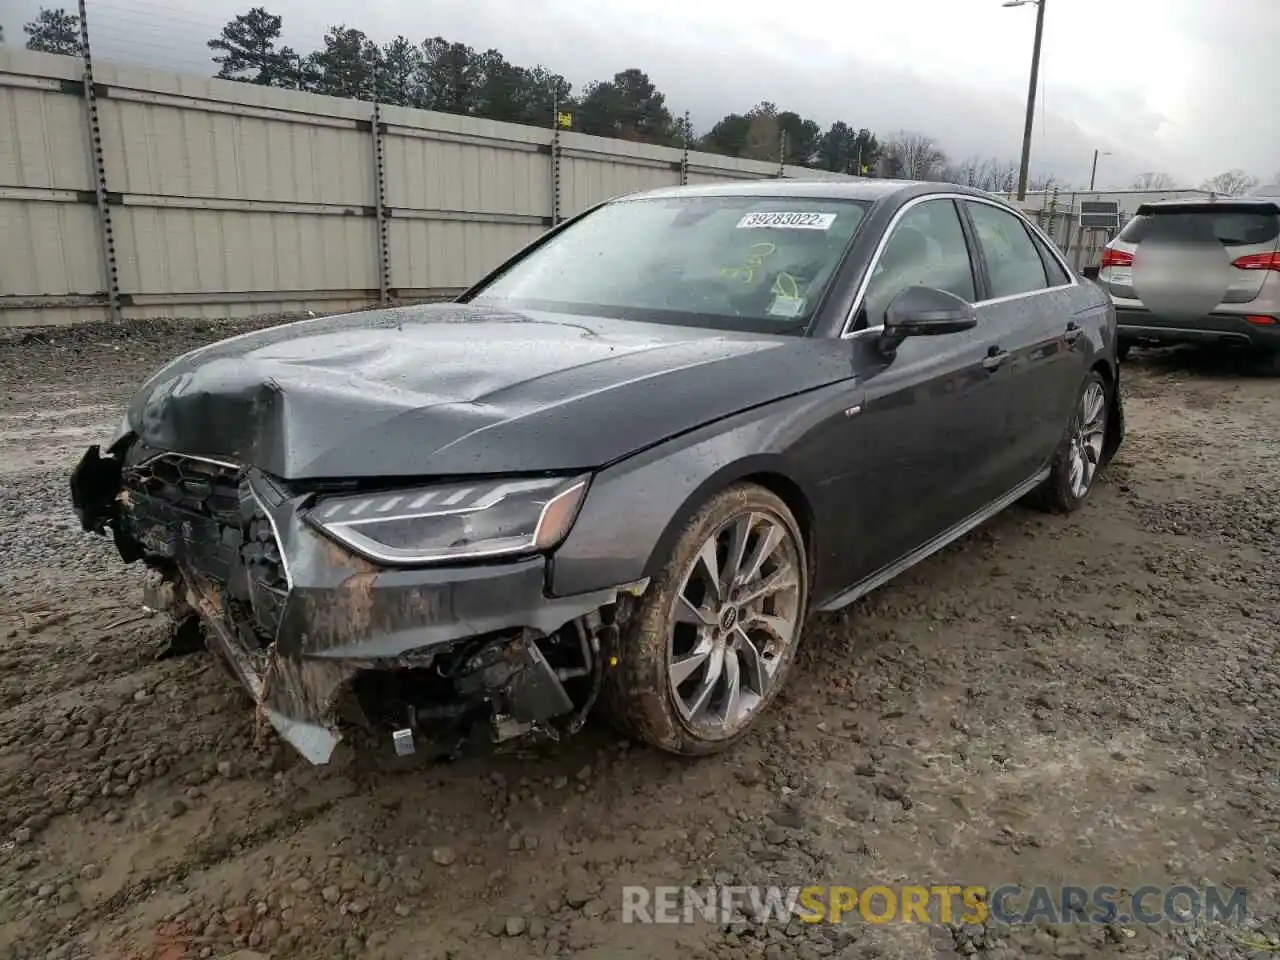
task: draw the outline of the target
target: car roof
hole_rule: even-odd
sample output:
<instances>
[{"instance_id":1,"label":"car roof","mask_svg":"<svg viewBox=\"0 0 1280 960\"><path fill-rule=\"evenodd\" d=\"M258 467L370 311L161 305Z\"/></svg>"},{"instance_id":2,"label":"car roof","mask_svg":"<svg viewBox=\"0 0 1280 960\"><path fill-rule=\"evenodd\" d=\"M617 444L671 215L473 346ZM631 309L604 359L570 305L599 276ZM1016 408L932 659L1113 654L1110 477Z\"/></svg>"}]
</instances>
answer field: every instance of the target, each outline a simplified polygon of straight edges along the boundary
<instances>
[{"instance_id":1,"label":"car roof","mask_svg":"<svg viewBox=\"0 0 1280 960\"><path fill-rule=\"evenodd\" d=\"M980 190L948 183L883 179L823 180L815 179L769 179L739 181L658 188L617 198L623 200L684 197L723 196L836 199L860 200L872 202L899 194L904 197L935 193L957 193L987 199L1001 200L997 196Z\"/></svg>"}]
</instances>

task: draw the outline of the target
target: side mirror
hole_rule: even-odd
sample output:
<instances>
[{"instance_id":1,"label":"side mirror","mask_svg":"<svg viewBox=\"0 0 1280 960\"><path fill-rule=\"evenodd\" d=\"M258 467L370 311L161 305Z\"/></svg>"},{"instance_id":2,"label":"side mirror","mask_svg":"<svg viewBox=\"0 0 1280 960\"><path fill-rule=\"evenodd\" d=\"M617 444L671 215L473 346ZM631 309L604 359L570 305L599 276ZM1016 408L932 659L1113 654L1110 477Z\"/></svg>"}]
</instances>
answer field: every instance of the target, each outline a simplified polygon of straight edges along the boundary
<instances>
[{"instance_id":1,"label":"side mirror","mask_svg":"<svg viewBox=\"0 0 1280 960\"><path fill-rule=\"evenodd\" d=\"M1092 280L1097 280L1100 272L1100 267L1097 265L1090 265L1082 268L1081 273L1084 278Z\"/></svg>"},{"instance_id":2,"label":"side mirror","mask_svg":"<svg viewBox=\"0 0 1280 960\"><path fill-rule=\"evenodd\" d=\"M956 295L936 288L917 286L902 291L892 300L887 309L882 333L879 341L881 350L890 356L907 337L917 336L943 335L972 329L977 324L977 316L973 305Z\"/></svg>"}]
</instances>

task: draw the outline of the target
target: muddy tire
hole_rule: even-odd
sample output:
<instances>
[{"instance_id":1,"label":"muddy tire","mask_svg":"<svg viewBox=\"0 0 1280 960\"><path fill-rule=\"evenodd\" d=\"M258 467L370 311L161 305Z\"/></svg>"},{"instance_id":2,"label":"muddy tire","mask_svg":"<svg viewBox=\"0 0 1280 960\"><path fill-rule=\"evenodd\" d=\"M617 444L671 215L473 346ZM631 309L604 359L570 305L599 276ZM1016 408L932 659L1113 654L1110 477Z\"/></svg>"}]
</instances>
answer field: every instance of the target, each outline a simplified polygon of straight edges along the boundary
<instances>
[{"instance_id":1,"label":"muddy tire","mask_svg":"<svg viewBox=\"0 0 1280 960\"><path fill-rule=\"evenodd\" d=\"M1270 350L1259 353L1256 366L1259 373L1264 376L1280 376L1280 350Z\"/></svg>"},{"instance_id":2,"label":"muddy tire","mask_svg":"<svg viewBox=\"0 0 1280 960\"><path fill-rule=\"evenodd\" d=\"M1027 499L1030 504L1042 510L1055 513L1070 513L1082 506L1095 485L1102 463L1110 405L1110 392L1106 380L1096 370L1089 373L1079 391L1068 426L1052 461L1050 475Z\"/></svg>"},{"instance_id":3,"label":"muddy tire","mask_svg":"<svg viewBox=\"0 0 1280 960\"><path fill-rule=\"evenodd\" d=\"M723 490L706 502L683 527L665 564L653 579L608 657L602 703L606 717L626 735L674 754L707 755L726 749L746 735L781 690L792 665L807 610L808 570L804 541L795 518L781 498L756 484L743 483Z\"/></svg>"}]
</instances>

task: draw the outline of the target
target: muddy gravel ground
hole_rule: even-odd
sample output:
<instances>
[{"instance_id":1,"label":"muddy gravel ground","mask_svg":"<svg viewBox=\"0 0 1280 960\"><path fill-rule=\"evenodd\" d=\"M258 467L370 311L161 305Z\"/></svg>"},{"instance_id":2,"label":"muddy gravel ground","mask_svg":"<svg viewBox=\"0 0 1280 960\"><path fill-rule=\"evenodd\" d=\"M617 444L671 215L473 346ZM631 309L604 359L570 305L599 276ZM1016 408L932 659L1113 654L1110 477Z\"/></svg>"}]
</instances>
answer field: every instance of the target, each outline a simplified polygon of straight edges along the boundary
<instances>
[{"instance_id":1,"label":"muddy gravel ground","mask_svg":"<svg viewBox=\"0 0 1280 960\"><path fill-rule=\"evenodd\" d=\"M162 359L240 328L155 323L145 327L66 331L0 342L0 957L490 958L535 956L764 958L990 956L1262 957L1280 951L1275 896L1280 875L1280 723L1276 710L1280 564L1280 380L1253 377L1210 353L1137 354L1125 367L1129 440L1084 510L1066 519L1016 507L847 611L813 622L787 693L750 740L725 756L685 763L621 741L599 722L561 746L474 757L449 766L341 753L332 767L313 770L272 739L257 737L245 698L206 653L156 661L166 626L141 608L139 570L122 566L108 541L81 533L67 504L67 474L83 447L110 432L126 394ZM1250 918L1244 926L986 926L621 924L622 884L750 883L1171 884L1247 886Z\"/></svg>"}]
</instances>

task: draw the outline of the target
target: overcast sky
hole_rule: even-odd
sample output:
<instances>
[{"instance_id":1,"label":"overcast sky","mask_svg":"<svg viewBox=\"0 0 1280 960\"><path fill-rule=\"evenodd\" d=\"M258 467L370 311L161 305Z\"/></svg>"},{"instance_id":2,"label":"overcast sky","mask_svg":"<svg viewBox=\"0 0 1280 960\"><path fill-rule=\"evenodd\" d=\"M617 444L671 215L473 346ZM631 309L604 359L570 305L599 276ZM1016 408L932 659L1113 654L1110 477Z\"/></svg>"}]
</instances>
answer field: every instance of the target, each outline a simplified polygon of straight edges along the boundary
<instances>
[{"instance_id":1,"label":"overcast sky","mask_svg":"<svg viewBox=\"0 0 1280 960\"><path fill-rule=\"evenodd\" d=\"M1036 7L1003 8L1000 0L426 0L370 0L356 5L330 0L266 0L267 9L285 17L285 41L300 51L317 47L327 24L347 22L382 43L400 32L414 40L437 34L483 49L495 46L516 63L545 65L564 74L577 87L635 65L647 71L676 113L689 109L696 128L704 132L719 116L767 99L826 124L840 118L884 136L901 127L930 134L955 158L976 155L1018 158ZM1094 149L1111 152L1099 160L1098 188L1126 188L1139 171L1164 171L1190 187L1216 172L1239 167L1268 182L1280 171L1280 115L1275 57L1280 48L1280 0L1048 0L1032 159L1032 176L1051 172L1076 184L1087 184ZM96 54L203 73L208 68L205 41L250 0L88 0ZM22 43L21 24L35 13L39 0L0 0L0 10L10 44Z\"/></svg>"}]
</instances>

